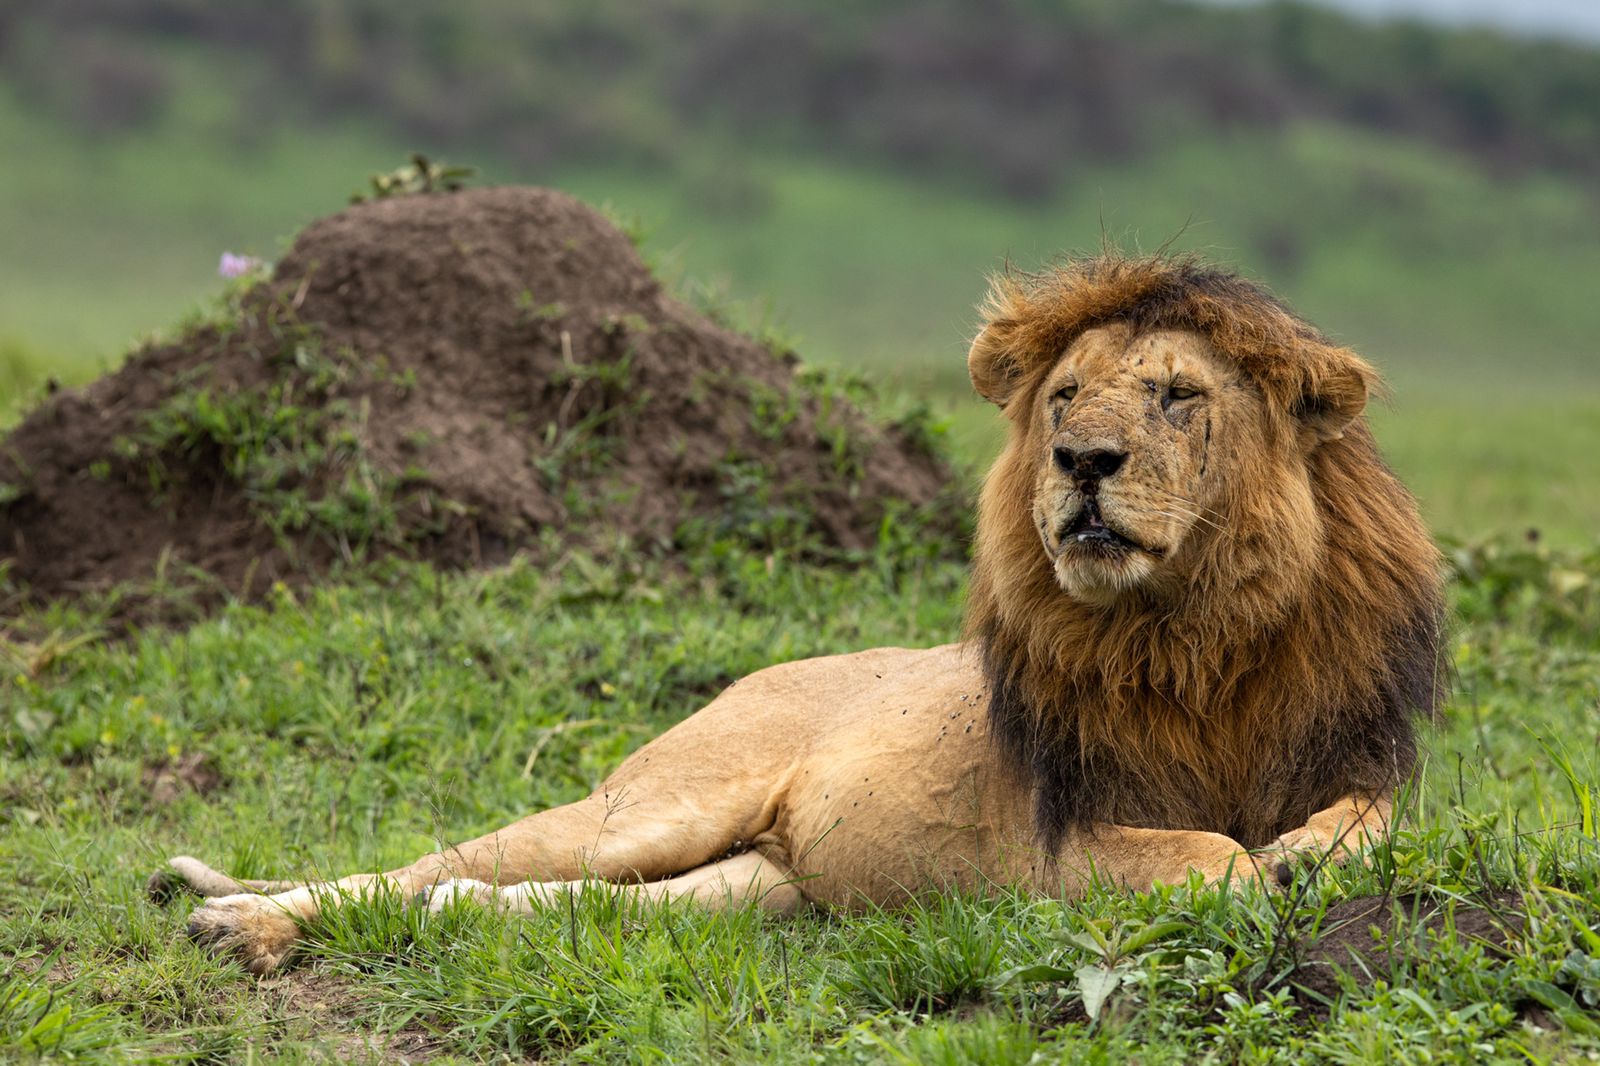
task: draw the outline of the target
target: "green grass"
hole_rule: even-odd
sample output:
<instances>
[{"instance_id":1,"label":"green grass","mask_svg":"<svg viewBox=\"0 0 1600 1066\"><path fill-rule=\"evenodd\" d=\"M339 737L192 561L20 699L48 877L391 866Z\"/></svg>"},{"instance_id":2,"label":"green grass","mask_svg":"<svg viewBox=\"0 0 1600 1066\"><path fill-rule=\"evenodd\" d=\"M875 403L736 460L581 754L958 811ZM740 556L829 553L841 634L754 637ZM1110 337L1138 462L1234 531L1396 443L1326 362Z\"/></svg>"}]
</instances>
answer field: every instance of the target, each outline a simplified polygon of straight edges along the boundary
<instances>
[{"instance_id":1,"label":"green grass","mask_svg":"<svg viewBox=\"0 0 1600 1066\"><path fill-rule=\"evenodd\" d=\"M369 1047L421 1047L468 1062L511 1056L576 1061L1028 1061L1033 1054L1100 1061L1516 1061L1600 1049L1592 1007L1600 991L1600 846L1593 807L1600 769L1591 723L1600 664L1600 559L1496 546L1461 552L1453 652L1461 683L1445 728L1434 736L1408 824L1366 870L1332 872L1292 901L1182 887L1136 896L1103 887L1076 905L1014 896L934 899L902 911L778 920L749 910L720 916L634 905L596 888L567 908L511 919L465 907L427 920L382 896L316 923L300 966L263 983L190 947L181 932L189 901L160 907L143 899L144 878L172 853L195 853L241 876L384 868L586 792L627 752L698 707L730 679L777 660L883 644L927 645L956 635L965 574L951 563L904 569L891 551L852 569L826 570L752 557L727 544L678 573L582 559L455 577L401 565L256 607L237 605L184 633L135 633L125 644L93 639L94 619L54 610L31 620L32 644L8 643L1 701L0 951L14 974L0 992L0 1057L348 1060ZM1398 941L1395 977L1363 989L1351 983L1323 1022L1292 1006L1281 984L1288 931L1306 931L1340 898L1377 891L1473 899L1487 886L1519 888L1530 923L1504 956L1447 934ZM161 771L200 756L224 781L207 795L160 780ZM1089 986L1109 993L1092 1023L1080 1011ZM1547 1004L1542 1033L1517 1020L1531 1003Z\"/></svg>"}]
</instances>

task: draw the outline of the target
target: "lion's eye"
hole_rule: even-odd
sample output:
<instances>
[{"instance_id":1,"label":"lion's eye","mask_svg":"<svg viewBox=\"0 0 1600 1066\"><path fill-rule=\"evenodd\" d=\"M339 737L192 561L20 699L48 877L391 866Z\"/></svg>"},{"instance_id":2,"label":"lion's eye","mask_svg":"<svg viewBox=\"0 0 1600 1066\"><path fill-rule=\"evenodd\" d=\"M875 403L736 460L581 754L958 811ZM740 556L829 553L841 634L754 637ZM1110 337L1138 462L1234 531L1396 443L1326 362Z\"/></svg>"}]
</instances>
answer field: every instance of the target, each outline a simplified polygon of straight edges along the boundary
<instances>
[{"instance_id":1,"label":"lion's eye","mask_svg":"<svg viewBox=\"0 0 1600 1066\"><path fill-rule=\"evenodd\" d=\"M1170 401L1181 401L1193 398L1201 394L1199 390L1191 387L1173 384L1166 389L1166 398Z\"/></svg>"},{"instance_id":2,"label":"lion's eye","mask_svg":"<svg viewBox=\"0 0 1600 1066\"><path fill-rule=\"evenodd\" d=\"M1078 385L1070 383L1063 386L1054 394L1054 398L1063 402L1070 402L1076 395L1078 391Z\"/></svg>"}]
</instances>

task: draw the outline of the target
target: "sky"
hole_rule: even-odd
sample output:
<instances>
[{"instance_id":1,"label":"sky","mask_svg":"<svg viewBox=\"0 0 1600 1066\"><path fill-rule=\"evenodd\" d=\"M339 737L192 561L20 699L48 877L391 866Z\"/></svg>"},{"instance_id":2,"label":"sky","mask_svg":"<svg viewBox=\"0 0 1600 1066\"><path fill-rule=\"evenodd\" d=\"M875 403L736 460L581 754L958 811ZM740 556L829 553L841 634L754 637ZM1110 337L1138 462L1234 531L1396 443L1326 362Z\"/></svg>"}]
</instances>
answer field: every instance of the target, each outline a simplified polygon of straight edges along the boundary
<instances>
[{"instance_id":1,"label":"sky","mask_svg":"<svg viewBox=\"0 0 1600 1066\"><path fill-rule=\"evenodd\" d=\"M1450 23L1483 23L1527 34L1600 42L1600 0L1317 0L1324 5L1369 17L1419 17Z\"/></svg>"}]
</instances>

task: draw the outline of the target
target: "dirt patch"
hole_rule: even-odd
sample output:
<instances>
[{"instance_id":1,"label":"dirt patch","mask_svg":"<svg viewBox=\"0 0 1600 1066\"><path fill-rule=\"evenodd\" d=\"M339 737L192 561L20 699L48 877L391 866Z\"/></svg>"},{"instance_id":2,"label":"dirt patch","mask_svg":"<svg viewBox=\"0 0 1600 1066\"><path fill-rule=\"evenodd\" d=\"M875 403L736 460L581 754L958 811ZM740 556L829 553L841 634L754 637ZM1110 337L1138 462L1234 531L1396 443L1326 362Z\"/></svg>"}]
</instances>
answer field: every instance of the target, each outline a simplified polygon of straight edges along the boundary
<instances>
[{"instance_id":1,"label":"dirt patch","mask_svg":"<svg viewBox=\"0 0 1600 1066\"><path fill-rule=\"evenodd\" d=\"M64 984L78 976L77 970L60 955L51 955L59 945L39 940L27 949L34 953L23 956L0 956L6 971L17 973L30 978L34 977L44 970L41 980L52 985ZM45 971L45 964L49 962L49 968Z\"/></svg>"},{"instance_id":2,"label":"dirt patch","mask_svg":"<svg viewBox=\"0 0 1600 1066\"><path fill-rule=\"evenodd\" d=\"M445 1050L445 1042L414 1022L388 1032L356 1027L370 1017L370 1008L352 983L334 975L307 969L297 969L261 982L257 987L263 998L273 1003L276 1015L305 1020L332 1045L337 1062L417 1063L434 1058Z\"/></svg>"},{"instance_id":3,"label":"dirt patch","mask_svg":"<svg viewBox=\"0 0 1600 1066\"><path fill-rule=\"evenodd\" d=\"M147 791L150 804L157 806L169 806L188 791L204 796L210 795L225 784L225 778L215 758L206 753L190 752L174 760L164 759L147 764L141 773L141 784Z\"/></svg>"},{"instance_id":4,"label":"dirt patch","mask_svg":"<svg viewBox=\"0 0 1600 1066\"><path fill-rule=\"evenodd\" d=\"M914 427L876 425L843 396L811 385L793 358L720 326L666 296L623 233L575 199L547 190L507 187L404 197L355 206L307 227L267 280L240 295L232 312L174 342L140 350L113 376L50 397L0 445L0 554L24 597L38 602L121 590L125 615L181 583L197 612L229 595L257 596L276 581L301 582L343 562L396 553L454 567L495 564L524 549L549 557L569 546L670 555L711 535L804 546L819 553L870 549L891 513L948 552L960 552L966 512L946 466Z\"/></svg>"},{"instance_id":5,"label":"dirt patch","mask_svg":"<svg viewBox=\"0 0 1600 1066\"><path fill-rule=\"evenodd\" d=\"M1343 901L1329 908L1320 927L1320 935L1305 952L1289 979L1298 1003L1310 1017L1324 1020L1342 992L1340 973L1345 974L1361 988L1369 988L1378 980L1392 981L1405 960L1428 952L1431 941L1452 934L1459 941L1478 942L1492 954L1502 954L1509 940L1520 933L1524 922L1521 895L1507 890L1472 903L1414 895L1365 897Z\"/></svg>"}]
</instances>

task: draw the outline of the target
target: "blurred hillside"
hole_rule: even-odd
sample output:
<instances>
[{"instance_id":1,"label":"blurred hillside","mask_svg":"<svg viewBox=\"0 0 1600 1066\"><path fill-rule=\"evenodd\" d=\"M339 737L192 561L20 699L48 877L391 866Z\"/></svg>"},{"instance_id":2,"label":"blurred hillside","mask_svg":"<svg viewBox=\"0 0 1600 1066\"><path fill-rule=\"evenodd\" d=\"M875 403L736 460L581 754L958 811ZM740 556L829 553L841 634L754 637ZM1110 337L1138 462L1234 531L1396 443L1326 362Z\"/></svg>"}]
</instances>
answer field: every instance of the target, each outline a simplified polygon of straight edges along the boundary
<instances>
[{"instance_id":1,"label":"blurred hillside","mask_svg":"<svg viewBox=\"0 0 1600 1066\"><path fill-rule=\"evenodd\" d=\"M983 274L1006 258L1023 265L1110 239L1149 248L1173 238L1256 274L1391 373L1408 418L1431 405L1439 420L1408 421L1393 432L1442 453L1487 424L1515 428L1519 443L1485 442L1487 469L1522 469L1547 447L1522 423L1573 422L1600 453L1600 302L1592 298L1600 261L1600 50L1412 23L1367 23L1299 3L1217 8L1162 0L814 5L718 0L550 5L474 0L428 10L362 0L12 0L0 19L0 392L15 394L45 373L79 379L214 290L216 256L225 249L275 257L289 234L414 148L480 166L487 180L554 183L639 222L655 261L692 293L704 284L750 302L745 319L792 332L807 356L865 365L955 394ZM1561 522L1600 524L1600 501L1575 500ZM1580 486L1599 470L1571 467L1540 475Z\"/></svg>"}]
</instances>

